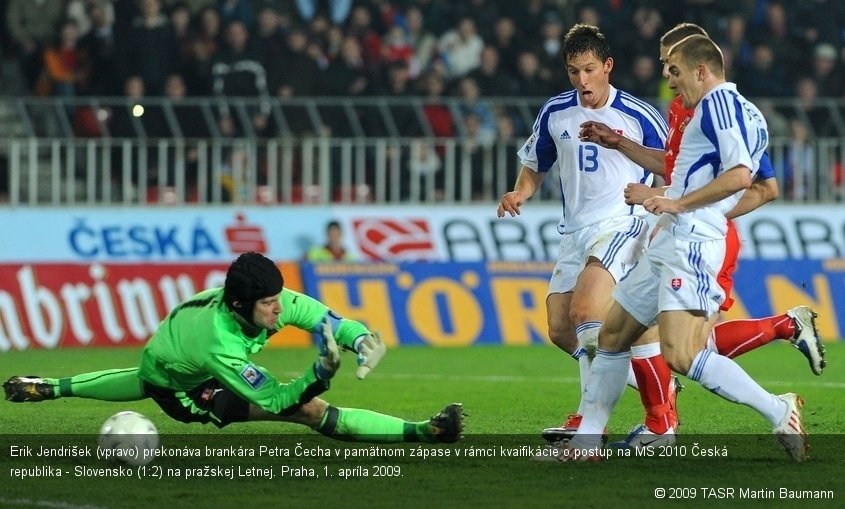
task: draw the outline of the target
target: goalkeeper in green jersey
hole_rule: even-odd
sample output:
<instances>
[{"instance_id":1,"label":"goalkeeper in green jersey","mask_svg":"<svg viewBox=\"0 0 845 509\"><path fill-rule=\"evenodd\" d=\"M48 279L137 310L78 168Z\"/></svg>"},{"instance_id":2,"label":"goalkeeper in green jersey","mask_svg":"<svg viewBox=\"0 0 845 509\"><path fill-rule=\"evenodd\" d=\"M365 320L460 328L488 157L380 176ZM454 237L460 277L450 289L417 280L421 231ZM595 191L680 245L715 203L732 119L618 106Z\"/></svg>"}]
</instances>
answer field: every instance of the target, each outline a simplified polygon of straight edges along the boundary
<instances>
[{"instance_id":1,"label":"goalkeeper in green jersey","mask_svg":"<svg viewBox=\"0 0 845 509\"><path fill-rule=\"evenodd\" d=\"M411 422L366 410L334 407L318 396L327 390L339 365L341 348L357 353L357 377L364 378L379 362L387 350L378 334L371 333L361 322L341 318L318 300L283 287L283 276L274 262L257 253L244 253L229 266L224 287L200 292L172 310L145 346L139 367L95 372L64 378L44 378L32 376L13 376L4 383L5 398L11 402L40 401L65 397L78 397L109 401L130 401L151 398L170 416L178 421L209 423L222 427L234 422L273 420L303 424L327 436L339 439L378 442L420 441L425 442L455 442L460 438L463 427L462 405L453 403L427 421ZM281 382L270 372L249 360L249 356L260 351L268 341L268 334L287 325L316 333L320 339L318 360L300 376L288 382Z\"/></svg>"}]
</instances>

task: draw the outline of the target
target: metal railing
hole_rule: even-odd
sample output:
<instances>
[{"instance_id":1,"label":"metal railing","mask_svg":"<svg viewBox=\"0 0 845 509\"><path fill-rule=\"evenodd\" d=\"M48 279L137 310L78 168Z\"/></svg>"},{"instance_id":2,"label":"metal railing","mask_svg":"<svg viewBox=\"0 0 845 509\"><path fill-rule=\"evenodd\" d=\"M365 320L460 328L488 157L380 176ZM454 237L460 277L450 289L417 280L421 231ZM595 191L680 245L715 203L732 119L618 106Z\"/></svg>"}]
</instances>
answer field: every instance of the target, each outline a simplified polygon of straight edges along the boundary
<instances>
[{"instance_id":1,"label":"metal railing","mask_svg":"<svg viewBox=\"0 0 845 509\"><path fill-rule=\"evenodd\" d=\"M523 140L510 138L485 145L465 138L323 138L245 139L7 139L0 143L8 158L8 190L4 201L13 206L120 205L240 204L411 203L451 203L495 200L512 187L519 167L516 153ZM782 202L832 202L845 198L841 161L845 161L845 144L839 138L821 139L799 147L789 138L772 139L769 151L781 188ZM539 199L556 199L558 187L555 174L548 176Z\"/></svg>"},{"instance_id":2,"label":"metal railing","mask_svg":"<svg viewBox=\"0 0 845 509\"><path fill-rule=\"evenodd\" d=\"M451 203L495 200L512 187L519 165L516 154L543 98L483 98L482 105L522 129L514 135L477 136L465 121L477 105L454 99L431 101L421 98L331 98L271 100L266 129L258 134L253 120L264 103L255 99L228 98L224 109L220 98L187 99L175 102L159 98L132 101L125 98L0 98L0 121L4 127L4 137L0 139L0 202L14 206L223 204L266 203ZM829 202L843 199L845 148L842 125L843 101L825 100L816 104L813 116L797 101L766 101L764 111L779 112L818 130L803 141L796 137L773 136L769 148L785 202ZM454 129L450 137L439 132L428 107L449 113ZM557 175L550 175L539 199L558 199ZM236 133L227 135L221 128L221 112L230 111Z\"/></svg>"}]
</instances>

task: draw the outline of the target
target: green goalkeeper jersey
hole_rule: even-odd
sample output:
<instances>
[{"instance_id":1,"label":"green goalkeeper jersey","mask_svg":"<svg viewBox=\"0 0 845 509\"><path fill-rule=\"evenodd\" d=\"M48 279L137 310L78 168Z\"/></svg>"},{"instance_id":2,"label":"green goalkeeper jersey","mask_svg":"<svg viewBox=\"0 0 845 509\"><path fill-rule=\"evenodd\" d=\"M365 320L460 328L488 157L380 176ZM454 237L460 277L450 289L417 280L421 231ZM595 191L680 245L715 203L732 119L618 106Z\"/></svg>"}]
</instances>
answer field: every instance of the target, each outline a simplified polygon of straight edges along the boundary
<instances>
[{"instance_id":1,"label":"green goalkeeper jersey","mask_svg":"<svg viewBox=\"0 0 845 509\"><path fill-rule=\"evenodd\" d=\"M302 402L301 397L313 384L322 384L328 389L328 381L319 380L313 368L287 383L279 382L269 371L249 361L249 355L259 352L267 343L268 331L264 330L254 337L247 336L231 311L223 301L223 288L217 288L201 292L176 307L162 322L144 349L138 375L143 380L157 386L185 393L214 378L242 398L272 413L279 413ZM318 334L324 318L329 319L339 345L353 352L356 339L370 332L359 322L340 318L319 301L301 293L284 288L280 296L282 310L276 325L279 330L288 325Z\"/></svg>"}]
</instances>

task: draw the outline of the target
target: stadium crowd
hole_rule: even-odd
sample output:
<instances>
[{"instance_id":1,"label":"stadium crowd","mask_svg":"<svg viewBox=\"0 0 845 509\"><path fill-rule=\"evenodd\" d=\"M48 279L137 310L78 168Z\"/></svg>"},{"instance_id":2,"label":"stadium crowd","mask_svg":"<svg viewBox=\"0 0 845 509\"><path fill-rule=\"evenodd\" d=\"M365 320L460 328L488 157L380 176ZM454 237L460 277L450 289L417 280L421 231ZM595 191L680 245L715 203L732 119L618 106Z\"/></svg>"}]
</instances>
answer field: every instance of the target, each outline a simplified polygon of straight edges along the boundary
<instances>
[{"instance_id":1,"label":"stadium crowd","mask_svg":"<svg viewBox=\"0 0 845 509\"><path fill-rule=\"evenodd\" d=\"M682 20L700 24L719 42L727 60L729 74L750 97L784 97L814 92L820 96L842 97L845 32L845 3L833 0L684 0L672 2L617 0L115 0L0 0L3 27L2 58L17 62L22 77L18 93L49 95L119 95L140 84L147 95L165 95L170 76L181 77L188 95L351 96L364 95L465 94L470 78L483 96L547 96L559 91L565 79L558 53L562 34L576 21L601 26L615 51L617 86L643 98L663 96L655 45L660 34Z\"/></svg>"},{"instance_id":2,"label":"stadium crowd","mask_svg":"<svg viewBox=\"0 0 845 509\"><path fill-rule=\"evenodd\" d=\"M728 76L750 98L801 99L784 109L760 100L772 136L791 136L797 144L790 156L802 162L808 137L844 135L834 116L814 99L822 97L845 99L845 3L837 0L517 0L0 0L0 95L129 97L138 100L145 97L247 97L255 99L317 97L420 97L426 99L425 116L433 136L473 138L483 147L497 139L526 137L531 127L519 115L509 114L488 97L536 97L540 101L570 87L559 54L563 34L577 21L597 25L609 37L615 61L613 84L662 108L672 96L660 74L657 51L659 36L681 20L703 25L724 51ZM249 110L248 124L223 109L217 120L217 133L227 137L243 135L274 136L279 130L266 103L259 102ZM184 105L178 112L183 121L183 136L202 137L212 134L198 110ZM136 136L131 112L116 110L108 122L111 136ZM397 129L405 136L423 136L415 112L393 109ZM73 121L77 136L101 136L86 109L77 109ZM150 109L145 122L147 136L170 136L163 116ZM378 114L360 117L366 135L387 136ZM295 134L315 134L306 112L287 118ZM326 115L327 134L353 136L345 122ZM438 101L444 98L460 98L460 116Z\"/></svg>"}]
</instances>

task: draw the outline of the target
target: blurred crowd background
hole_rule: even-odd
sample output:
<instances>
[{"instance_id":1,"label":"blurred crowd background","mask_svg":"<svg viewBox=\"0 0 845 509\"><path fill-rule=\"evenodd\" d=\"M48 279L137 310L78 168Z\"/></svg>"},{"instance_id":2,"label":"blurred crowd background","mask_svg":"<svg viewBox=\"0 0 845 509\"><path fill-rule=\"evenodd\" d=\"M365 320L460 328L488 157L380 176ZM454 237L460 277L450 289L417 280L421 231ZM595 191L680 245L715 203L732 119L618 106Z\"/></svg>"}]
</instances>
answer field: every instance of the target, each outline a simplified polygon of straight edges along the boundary
<instances>
[{"instance_id":1,"label":"blurred crowd background","mask_svg":"<svg viewBox=\"0 0 845 509\"><path fill-rule=\"evenodd\" d=\"M324 135L459 138L472 150L503 140L519 140L528 135L536 108L548 97L570 88L560 54L563 35L576 22L598 25L610 40L615 64L611 83L664 109L672 95L661 76L658 52L660 35L683 20L702 25L723 49L729 79L765 111L772 136L793 140L777 159L791 194L795 173L815 175L818 164L838 189L845 183L837 154L820 163L809 139L845 137L845 0L159 0L0 0L0 120L9 125L7 137L27 126L14 121L20 111L3 97L62 97L78 107L87 98L130 101L128 109L67 108L72 137L205 137L220 138ZM271 107L274 97L295 104L303 98L350 98L360 98L352 123L342 108L321 110L322 122L315 123L307 111L286 110L283 122ZM146 114L131 105L160 97L169 99L175 118L147 104ZM190 102L195 98L221 98L212 121ZM234 97L252 100L246 116L230 113L227 101ZM376 105L366 113L367 99L389 105L391 121L386 124ZM443 156L442 146L434 159L426 149L418 159L436 165ZM406 98L419 99L425 110L401 109ZM62 122L42 122L54 137ZM524 98L538 99L522 109L514 101ZM821 180L804 187L825 188ZM38 131L38 114L29 126Z\"/></svg>"},{"instance_id":2,"label":"blurred crowd background","mask_svg":"<svg viewBox=\"0 0 845 509\"><path fill-rule=\"evenodd\" d=\"M845 2L838 0L636 0L47 0L0 0L3 31L0 40L5 94L118 96L126 94L207 96L222 92L229 96L343 96L466 95L474 87L481 96L548 96L568 88L559 55L562 36L576 21L599 25L611 41L615 63L615 85L641 97L665 97L657 55L659 36L680 21L702 24L723 49L731 78L751 97L791 97L812 93L825 97L843 97Z\"/></svg>"}]
</instances>

